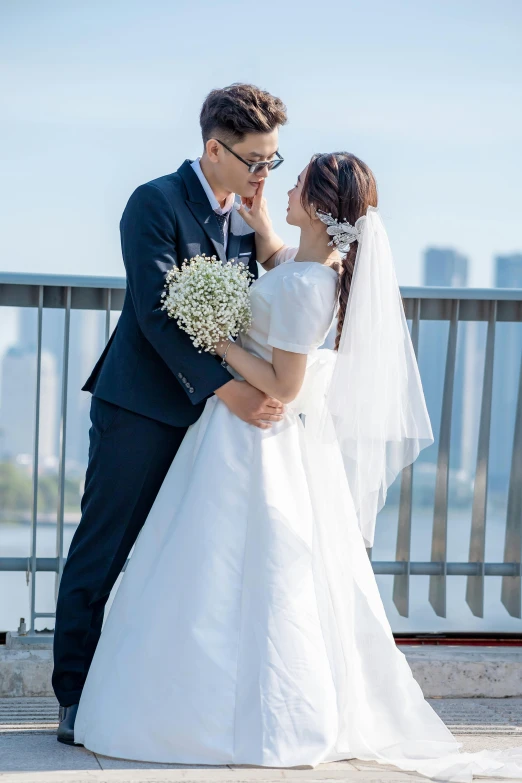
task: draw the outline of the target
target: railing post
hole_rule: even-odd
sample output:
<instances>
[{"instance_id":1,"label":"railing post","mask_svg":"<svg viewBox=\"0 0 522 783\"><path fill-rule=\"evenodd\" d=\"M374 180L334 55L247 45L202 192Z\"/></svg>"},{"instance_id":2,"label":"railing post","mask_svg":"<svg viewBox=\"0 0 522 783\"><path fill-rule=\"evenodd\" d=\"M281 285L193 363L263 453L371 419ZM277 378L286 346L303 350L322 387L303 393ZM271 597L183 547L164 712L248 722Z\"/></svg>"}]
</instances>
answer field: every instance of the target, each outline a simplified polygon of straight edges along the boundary
<instances>
[{"instance_id":1,"label":"railing post","mask_svg":"<svg viewBox=\"0 0 522 783\"><path fill-rule=\"evenodd\" d=\"M111 315L112 295L112 291L109 287L106 290L106 300L105 323L105 343L107 343L109 339L110 333L110 321Z\"/></svg>"},{"instance_id":2,"label":"railing post","mask_svg":"<svg viewBox=\"0 0 522 783\"><path fill-rule=\"evenodd\" d=\"M41 380L42 348L43 311L44 291L44 285L39 285L38 290L37 340L36 392L34 431L33 464L33 489L31 523L31 545L30 566L31 582L30 605L30 625L29 634L35 634L36 602L36 559L37 537L38 500L39 443Z\"/></svg>"},{"instance_id":3,"label":"railing post","mask_svg":"<svg viewBox=\"0 0 522 783\"><path fill-rule=\"evenodd\" d=\"M400 615L409 617L409 595L411 548L412 502L413 480L413 463L402 470L399 510L396 550L396 561L406 562L405 573L394 576L393 587L393 601ZM417 297L413 303L413 311L411 333L412 344L416 358L418 359L419 333L420 323L420 310L421 300Z\"/></svg>"},{"instance_id":4,"label":"railing post","mask_svg":"<svg viewBox=\"0 0 522 783\"><path fill-rule=\"evenodd\" d=\"M501 601L511 616L521 618L521 575L522 533L522 358L521 360L515 421L512 457L508 495L504 556L504 562L515 562L518 566L518 574L513 576L504 576L502 580Z\"/></svg>"},{"instance_id":5,"label":"railing post","mask_svg":"<svg viewBox=\"0 0 522 783\"><path fill-rule=\"evenodd\" d=\"M458 324L459 314L459 299L451 301L451 317L449 331L444 382L436 481L433 523L431 558L432 562L437 561L442 564L442 570L440 574L431 576L429 584L429 601L438 616L446 617L447 548L448 490L453 394L455 371Z\"/></svg>"},{"instance_id":6,"label":"railing post","mask_svg":"<svg viewBox=\"0 0 522 783\"><path fill-rule=\"evenodd\" d=\"M484 579L488 473L491 419L496 317L497 319L497 301L491 301L489 305L489 314L486 344L480 419L476 469L473 498L472 515L469 552L469 562L474 562L478 564L479 572L476 576L467 577L466 600L473 614L479 617L484 617Z\"/></svg>"},{"instance_id":7,"label":"railing post","mask_svg":"<svg viewBox=\"0 0 522 783\"><path fill-rule=\"evenodd\" d=\"M72 287L67 287L66 292L63 350L62 383L60 418L60 446L58 492L57 524L56 543L57 571L55 579L55 600L57 600L60 581L63 569L64 514L66 442L67 436L67 407L70 335Z\"/></svg>"}]
</instances>

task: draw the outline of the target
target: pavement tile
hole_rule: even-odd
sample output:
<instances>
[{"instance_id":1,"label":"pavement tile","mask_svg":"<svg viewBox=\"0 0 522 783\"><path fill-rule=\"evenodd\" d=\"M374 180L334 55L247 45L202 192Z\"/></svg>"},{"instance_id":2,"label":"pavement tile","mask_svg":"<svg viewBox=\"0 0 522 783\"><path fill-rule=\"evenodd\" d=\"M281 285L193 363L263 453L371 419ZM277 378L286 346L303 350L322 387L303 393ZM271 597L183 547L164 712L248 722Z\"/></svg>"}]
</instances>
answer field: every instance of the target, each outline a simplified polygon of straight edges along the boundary
<instances>
[{"instance_id":1,"label":"pavement tile","mask_svg":"<svg viewBox=\"0 0 522 783\"><path fill-rule=\"evenodd\" d=\"M463 743L460 751L471 752L480 751L486 748L490 750L516 748L522 748L522 736L518 735L514 736L503 736L495 734L490 736L478 735L468 735L458 734L457 740Z\"/></svg>"},{"instance_id":2,"label":"pavement tile","mask_svg":"<svg viewBox=\"0 0 522 783\"><path fill-rule=\"evenodd\" d=\"M267 769L263 778L254 778L249 775L234 775L232 770L220 770L220 777L201 777L193 771L169 770L99 770L97 771L74 771L42 772L36 776L32 773L27 773L0 775L0 782L5 783L199 783L210 780L220 783L250 783L254 780L266 783L275 783L282 778L271 776ZM407 774L385 770L379 771L369 770L365 771L347 770L333 774L323 773L316 769L314 777L307 778L307 783L329 783L333 781L344 781L358 783L411 783L426 783L426 778L417 777Z\"/></svg>"},{"instance_id":3,"label":"pavement tile","mask_svg":"<svg viewBox=\"0 0 522 783\"><path fill-rule=\"evenodd\" d=\"M254 767L250 765L219 766L165 764L119 759L100 755L78 746L72 747L56 742L56 703L54 699L0 699L0 783L273 783L301 780L305 783L332 783L336 781L375 783L397 782L426 783L427 779L414 772L404 772L387 765L353 759L323 764L318 767L297 767L289 769ZM453 732L465 751L522 747L522 698L503 699L475 698L471 699L432 699L430 703ZM497 779L488 778L487 783L496 783Z\"/></svg>"},{"instance_id":4,"label":"pavement tile","mask_svg":"<svg viewBox=\"0 0 522 783\"><path fill-rule=\"evenodd\" d=\"M183 770L204 769L209 769L213 770L218 769L231 769L226 765L187 765L183 764L135 761L110 757L95 753L95 756L101 768L105 770L110 770L119 769L123 770L130 769L161 769L179 769Z\"/></svg>"},{"instance_id":5,"label":"pavement tile","mask_svg":"<svg viewBox=\"0 0 522 783\"><path fill-rule=\"evenodd\" d=\"M31 772L36 780L35 773L47 771L66 770L101 770L94 754L80 746L69 746L58 742L55 734L5 734L0 737L0 772Z\"/></svg>"}]
</instances>

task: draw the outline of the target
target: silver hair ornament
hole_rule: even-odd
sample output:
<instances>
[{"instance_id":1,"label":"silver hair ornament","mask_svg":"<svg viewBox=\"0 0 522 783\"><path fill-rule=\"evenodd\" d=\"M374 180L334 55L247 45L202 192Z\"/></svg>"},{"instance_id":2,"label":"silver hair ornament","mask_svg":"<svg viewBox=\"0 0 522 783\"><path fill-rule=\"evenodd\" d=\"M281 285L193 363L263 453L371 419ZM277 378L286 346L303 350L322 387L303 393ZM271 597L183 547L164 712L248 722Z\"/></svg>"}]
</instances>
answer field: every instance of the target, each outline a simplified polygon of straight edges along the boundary
<instances>
[{"instance_id":1,"label":"silver hair ornament","mask_svg":"<svg viewBox=\"0 0 522 783\"><path fill-rule=\"evenodd\" d=\"M316 215L327 227L327 234L333 238L328 244L330 246L335 246L342 255L346 255L352 242L359 240L366 221L366 215L361 216L356 222L354 226L347 222L340 223L336 218L332 217L331 213L326 213L320 210L316 210Z\"/></svg>"}]
</instances>

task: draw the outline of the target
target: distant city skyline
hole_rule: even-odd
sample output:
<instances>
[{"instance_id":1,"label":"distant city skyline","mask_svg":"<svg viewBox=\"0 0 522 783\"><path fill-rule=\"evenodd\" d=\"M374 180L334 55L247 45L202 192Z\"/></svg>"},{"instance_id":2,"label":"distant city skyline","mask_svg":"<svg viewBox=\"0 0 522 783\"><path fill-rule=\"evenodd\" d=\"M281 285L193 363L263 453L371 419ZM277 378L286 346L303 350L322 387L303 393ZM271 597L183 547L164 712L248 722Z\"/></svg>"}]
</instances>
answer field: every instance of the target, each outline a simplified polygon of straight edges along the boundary
<instances>
[{"instance_id":1,"label":"distant city skyline","mask_svg":"<svg viewBox=\"0 0 522 783\"><path fill-rule=\"evenodd\" d=\"M37 356L37 311L32 308L19 308L18 313L18 337L5 353L0 364L0 458L16 458L33 454ZM67 401L67 435L66 462L81 471L87 465L90 394L80 391L103 347L102 314L95 311L71 311ZM44 311L42 334L42 369L40 403L40 463L43 468L52 468L58 464L60 445L60 424L64 334L64 313L61 309L46 309Z\"/></svg>"},{"instance_id":2,"label":"distant city skyline","mask_svg":"<svg viewBox=\"0 0 522 783\"><path fill-rule=\"evenodd\" d=\"M434 446L438 448L441 419L443 385L445 370L448 339L448 322L432 321L422 321L420 326L419 347L419 363L426 403L430 417L435 440ZM454 249L429 247L424 251L422 285L457 287L466 287L468 283L469 269L469 259ZM467 335L467 324L459 323L453 397L450 454L450 466L458 470L462 468L462 459L464 443L463 434L465 364L464 360ZM430 448L431 454L425 452L424 459L434 459L434 447Z\"/></svg>"},{"instance_id":3,"label":"distant city skyline","mask_svg":"<svg viewBox=\"0 0 522 783\"><path fill-rule=\"evenodd\" d=\"M478 432L482 399L486 330L486 322L459 322L453 395L450 452L450 468L472 478L476 468ZM493 391L491 418L489 470L489 485L494 491L502 492L507 490L511 466L515 412L522 355L522 323L496 322ZM435 445L420 454L419 461L433 461L437 450L440 431L442 395L447 355L449 322L421 321L419 344L419 364L425 396L435 438ZM424 255L424 285L466 287L468 279L470 261L452 248L427 248ZM522 288L522 253L495 257L494 262L496 288Z\"/></svg>"}]
</instances>

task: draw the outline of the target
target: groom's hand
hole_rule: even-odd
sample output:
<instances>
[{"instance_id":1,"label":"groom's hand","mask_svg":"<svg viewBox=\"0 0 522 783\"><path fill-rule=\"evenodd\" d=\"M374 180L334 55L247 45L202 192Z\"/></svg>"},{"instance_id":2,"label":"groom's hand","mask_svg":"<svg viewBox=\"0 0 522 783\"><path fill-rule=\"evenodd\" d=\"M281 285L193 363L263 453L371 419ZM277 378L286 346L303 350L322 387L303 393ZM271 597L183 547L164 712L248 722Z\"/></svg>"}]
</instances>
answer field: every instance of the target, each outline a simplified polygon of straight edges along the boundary
<instances>
[{"instance_id":1,"label":"groom's hand","mask_svg":"<svg viewBox=\"0 0 522 783\"><path fill-rule=\"evenodd\" d=\"M273 422L282 421L284 412L284 405L278 401L255 388L245 381L231 380L223 386L217 389L215 393L227 406L232 413L244 421L261 429L270 429Z\"/></svg>"}]
</instances>

